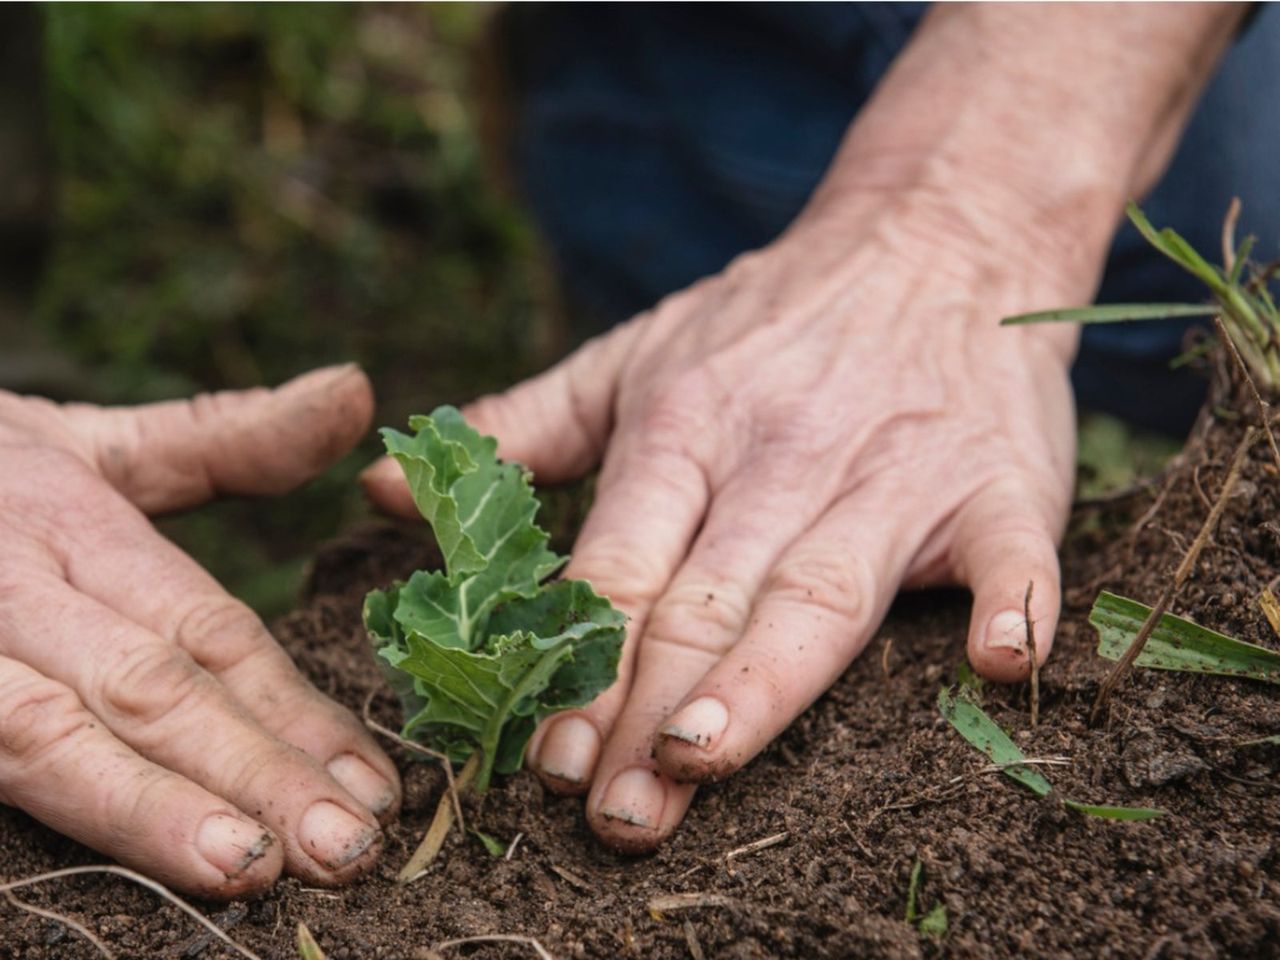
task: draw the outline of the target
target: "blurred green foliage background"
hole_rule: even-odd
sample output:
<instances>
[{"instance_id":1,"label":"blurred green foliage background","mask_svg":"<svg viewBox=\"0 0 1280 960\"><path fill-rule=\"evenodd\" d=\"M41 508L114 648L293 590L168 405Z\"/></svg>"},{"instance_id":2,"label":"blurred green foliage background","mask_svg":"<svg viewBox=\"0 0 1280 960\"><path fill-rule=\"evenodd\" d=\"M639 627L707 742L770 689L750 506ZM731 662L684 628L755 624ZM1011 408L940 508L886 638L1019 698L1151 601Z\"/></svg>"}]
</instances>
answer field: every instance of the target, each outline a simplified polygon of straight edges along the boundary
<instances>
[{"instance_id":1,"label":"blurred green foliage background","mask_svg":"<svg viewBox=\"0 0 1280 960\"><path fill-rule=\"evenodd\" d=\"M497 186L478 134L487 7L476 5L60 5L6 15L8 28L31 34L29 63L6 66L6 100L30 114L24 129L4 132L35 144L18 156L16 181L42 180L52 202L43 268L24 297L11 292L30 277L15 278L0 314L0 387L95 402L140 402L216 389L275 383L318 365L355 359L371 374L379 395L378 424L401 423L408 414L501 386L548 363L564 346L551 286L530 230L514 202ZM379 448L372 436L358 452L297 495L267 502L225 503L162 522L162 528L237 593L268 615L288 608L307 558L319 543L364 511L353 477Z\"/></svg>"}]
</instances>

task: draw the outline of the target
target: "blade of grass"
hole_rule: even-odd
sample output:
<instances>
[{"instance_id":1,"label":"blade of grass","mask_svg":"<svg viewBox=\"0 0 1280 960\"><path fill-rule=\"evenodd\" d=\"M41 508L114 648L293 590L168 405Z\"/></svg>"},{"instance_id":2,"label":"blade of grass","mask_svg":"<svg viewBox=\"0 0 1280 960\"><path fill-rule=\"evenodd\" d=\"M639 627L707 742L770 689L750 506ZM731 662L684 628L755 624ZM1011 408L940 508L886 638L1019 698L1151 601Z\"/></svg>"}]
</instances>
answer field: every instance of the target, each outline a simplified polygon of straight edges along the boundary
<instances>
[{"instance_id":1,"label":"blade of grass","mask_svg":"<svg viewBox=\"0 0 1280 960\"><path fill-rule=\"evenodd\" d=\"M1034 312L1008 317L1001 320L1001 326L1048 322L1069 322L1092 324L1152 320L1180 317L1210 316L1220 311L1218 305L1203 304L1149 303L1145 304L1112 304Z\"/></svg>"},{"instance_id":2,"label":"blade of grass","mask_svg":"<svg viewBox=\"0 0 1280 960\"><path fill-rule=\"evenodd\" d=\"M1006 775L1030 789L1040 796L1047 796L1053 788L1047 779L1030 767L1019 765L1026 759L1023 753L994 721L978 706L963 696L953 697L948 689L944 688L938 694L938 705L942 714L965 740L989 757Z\"/></svg>"},{"instance_id":3,"label":"blade of grass","mask_svg":"<svg viewBox=\"0 0 1280 960\"><path fill-rule=\"evenodd\" d=\"M905 914L905 921L909 924L915 924L919 918L918 909L918 894L921 883L923 866L922 862L918 858L914 862L910 873Z\"/></svg>"},{"instance_id":4,"label":"blade of grass","mask_svg":"<svg viewBox=\"0 0 1280 960\"><path fill-rule=\"evenodd\" d=\"M1156 818L1164 814L1162 810L1153 808L1087 804L1065 798L1063 802L1066 807L1079 812L1106 819L1125 821L1142 821Z\"/></svg>"},{"instance_id":5,"label":"blade of grass","mask_svg":"<svg viewBox=\"0 0 1280 960\"><path fill-rule=\"evenodd\" d=\"M1134 661L1136 665L1156 669L1250 678L1280 684L1280 653L1218 633L1186 619L1165 613L1156 623L1144 648ZM1132 643L1151 611L1149 607L1137 601L1104 591L1099 594L1088 620L1099 632L1098 654L1108 660L1119 660Z\"/></svg>"},{"instance_id":6,"label":"blade of grass","mask_svg":"<svg viewBox=\"0 0 1280 960\"><path fill-rule=\"evenodd\" d=\"M1232 269L1228 277L1228 282L1236 286L1240 281L1249 256L1256 241L1256 236L1248 235L1241 243L1236 254L1237 258L1233 264Z\"/></svg>"},{"instance_id":7,"label":"blade of grass","mask_svg":"<svg viewBox=\"0 0 1280 960\"><path fill-rule=\"evenodd\" d=\"M1126 215L1148 242L1167 257L1203 281L1216 293L1223 293L1227 286L1219 271L1202 258L1183 237L1171 228L1156 229L1137 205L1131 201L1126 205Z\"/></svg>"},{"instance_id":8,"label":"blade of grass","mask_svg":"<svg viewBox=\"0 0 1280 960\"><path fill-rule=\"evenodd\" d=\"M1025 764L1027 759L1020 749L981 708L963 696L953 697L947 688L939 690L938 704L943 717L972 745L988 756L1004 773L1042 797L1054 790L1048 780ZM1064 805L1077 812L1106 819L1138 821L1151 819L1162 815L1164 811L1152 808L1089 804L1064 798Z\"/></svg>"}]
</instances>

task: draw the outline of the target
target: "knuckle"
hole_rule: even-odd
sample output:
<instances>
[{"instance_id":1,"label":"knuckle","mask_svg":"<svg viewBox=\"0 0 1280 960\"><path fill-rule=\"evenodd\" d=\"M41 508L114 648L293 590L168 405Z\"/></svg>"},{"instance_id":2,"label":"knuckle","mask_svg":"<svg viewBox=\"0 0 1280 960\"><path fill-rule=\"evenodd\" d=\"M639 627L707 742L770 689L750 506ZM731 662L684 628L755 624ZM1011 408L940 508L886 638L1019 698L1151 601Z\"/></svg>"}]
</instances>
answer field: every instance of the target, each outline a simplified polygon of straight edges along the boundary
<instances>
[{"instance_id":1,"label":"knuckle","mask_svg":"<svg viewBox=\"0 0 1280 960\"><path fill-rule=\"evenodd\" d=\"M645 630L646 642L654 640L677 643L682 647L700 650L715 657L722 655L736 642L749 615L749 601L739 590L727 584L713 586L692 583L673 586L655 606Z\"/></svg>"},{"instance_id":2,"label":"knuckle","mask_svg":"<svg viewBox=\"0 0 1280 960\"><path fill-rule=\"evenodd\" d=\"M730 261L724 271L725 276L735 279L741 279L752 274L766 259L761 250L749 250L738 254Z\"/></svg>"},{"instance_id":3,"label":"knuckle","mask_svg":"<svg viewBox=\"0 0 1280 960\"><path fill-rule=\"evenodd\" d=\"M208 680L188 654L178 648L157 644L134 647L119 658L103 683L101 697L104 707L109 713L145 727L157 725L199 700Z\"/></svg>"},{"instance_id":4,"label":"knuckle","mask_svg":"<svg viewBox=\"0 0 1280 960\"><path fill-rule=\"evenodd\" d=\"M596 540L574 555L572 576L588 580L598 592L623 608L633 611L647 607L654 602L665 585L666 575L661 565L651 552L639 550L629 539L606 535Z\"/></svg>"},{"instance_id":5,"label":"knuckle","mask_svg":"<svg viewBox=\"0 0 1280 960\"><path fill-rule=\"evenodd\" d=\"M225 793L232 797L257 797L270 796L280 791L286 783L289 789L296 790L298 785L317 777L321 772L318 764L311 760L299 749L264 734L255 738L252 743L240 743L224 768L227 776Z\"/></svg>"},{"instance_id":6,"label":"knuckle","mask_svg":"<svg viewBox=\"0 0 1280 960\"><path fill-rule=\"evenodd\" d=\"M783 560L771 575L765 591L776 599L805 607L822 609L850 624L863 624L869 618L873 597L874 576L868 562L854 555L824 553L820 554L802 554Z\"/></svg>"},{"instance_id":7,"label":"knuckle","mask_svg":"<svg viewBox=\"0 0 1280 960\"><path fill-rule=\"evenodd\" d=\"M0 688L0 759L26 766L34 764L51 751L72 739L76 733L92 722L92 718L69 688L50 680L39 678Z\"/></svg>"},{"instance_id":8,"label":"knuckle","mask_svg":"<svg viewBox=\"0 0 1280 960\"><path fill-rule=\"evenodd\" d=\"M259 617L245 604L230 596L203 599L192 605L179 619L174 630L174 638L179 645L192 653L204 668L216 674L232 668L275 643Z\"/></svg>"}]
</instances>

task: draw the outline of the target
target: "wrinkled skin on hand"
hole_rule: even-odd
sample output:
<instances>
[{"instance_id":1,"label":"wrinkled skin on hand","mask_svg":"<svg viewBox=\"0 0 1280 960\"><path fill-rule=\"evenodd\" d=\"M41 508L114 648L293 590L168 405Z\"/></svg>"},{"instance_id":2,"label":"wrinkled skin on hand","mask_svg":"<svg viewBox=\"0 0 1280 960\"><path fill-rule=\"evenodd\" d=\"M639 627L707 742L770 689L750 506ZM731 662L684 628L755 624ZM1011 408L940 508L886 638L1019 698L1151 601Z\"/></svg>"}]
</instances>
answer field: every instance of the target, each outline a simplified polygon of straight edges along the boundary
<instances>
[{"instance_id":1,"label":"wrinkled skin on hand","mask_svg":"<svg viewBox=\"0 0 1280 960\"><path fill-rule=\"evenodd\" d=\"M602 460L596 499L565 575L588 579L632 617L618 683L585 709L548 719L530 746L530 763L556 790L587 792L586 815L597 835L622 850L649 850L676 829L698 784L725 777L749 761L827 688L864 648L900 587L966 584L975 595L967 650L978 672L1004 682L1028 674L1023 600L1031 580L1038 656L1048 655L1059 610L1058 541L1068 513L1073 479L1075 418L1067 373L1077 334L1063 328L999 328L1003 315L1089 297L1095 277L1066 276L1032 259L1003 225L908 194L892 202L870 196L859 215L802 218L780 239L585 346L554 369L501 395L482 398L463 412L482 430L499 436L501 455L527 463L546 482L575 477ZM392 466L384 461L366 471L366 489L382 506L411 516L412 506Z\"/></svg>"},{"instance_id":2,"label":"wrinkled skin on hand","mask_svg":"<svg viewBox=\"0 0 1280 960\"><path fill-rule=\"evenodd\" d=\"M346 452L366 430L373 409L369 384L358 368L340 367L313 372L276 390L218 394L133 409L62 405L0 392L0 802L18 806L57 830L172 886L217 899L263 891L283 870L313 884L333 885L367 870L381 847L379 819L393 816L400 800L397 773L357 720L306 682L255 615L150 526L146 515L192 506L219 494L279 493L294 487Z\"/></svg>"}]
</instances>

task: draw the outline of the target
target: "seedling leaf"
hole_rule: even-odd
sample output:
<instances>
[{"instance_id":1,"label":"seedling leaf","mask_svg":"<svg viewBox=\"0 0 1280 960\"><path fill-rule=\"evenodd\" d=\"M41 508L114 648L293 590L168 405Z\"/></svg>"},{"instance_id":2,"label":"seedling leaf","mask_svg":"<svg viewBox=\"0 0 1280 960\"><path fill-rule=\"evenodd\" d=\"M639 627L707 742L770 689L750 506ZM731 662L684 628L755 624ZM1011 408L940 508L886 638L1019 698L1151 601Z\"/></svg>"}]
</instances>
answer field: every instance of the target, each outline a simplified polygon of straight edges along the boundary
<instances>
[{"instance_id":1,"label":"seedling leaf","mask_svg":"<svg viewBox=\"0 0 1280 960\"><path fill-rule=\"evenodd\" d=\"M937 904L922 917L919 914L918 897L922 880L923 866L922 861L916 860L913 864L909 880L905 918L906 922L916 926L921 934L934 939L940 939L946 935L948 928L946 910L943 904Z\"/></svg>"},{"instance_id":2,"label":"seedling leaf","mask_svg":"<svg viewBox=\"0 0 1280 960\"><path fill-rule=\"evenodd\" d=\"M543 582L565 562L547 548L548 535L533 522L538 506L525 468L496 458L496 441L473 430L453 407L440 407L429 417L411 417L412 435L382 430L387 450L402 466L416 505L432 527L444 557L445 569L419 573L366 597L363 619L406 717L403 733L460 762L479 749L480 759L474 782L477 792L486 790L493 770L506 774L519 768L533 728L551 712L586 705L615 680L626 619L584 581Z\"/></svg>"},{"instance_id":3,"label":"seedling leaf","mask_svg":"<svg viewBox=\"0 0 1280 960\"><path fill-rule=\"evenodd\" d=\"M1153 320L1181 317L1210 316L1220 312L1220 306L1209 304L1185 304L1153 303L1149 304L1113 304L1033 312L1004 318L1000 325L1016 325L1047 322L1072 322L1084 324L1095 324Z\"/></svg>"},{"instance_id":4,"label":"seedling leaf","mask_svg":"<svg viewBox=\"0 0 1280 960\"><path fill-rule=\"evenodd\" d=\"M943 717L972 745L988 756L996 764L1001 765L1005 774L1042 797L1053 791L1050 782L1031 767L1017 765L1026 758L1023 753L989 716L977 705L964 696L953 697L948 689L943 688L938 694L938 704Z\"/></svg>"},{"instance_id":5,"label":"seedling leaf","mask_svg":"<svg viewBox=\"0 0 1280 960\"><path fill-rule=\"evenodd\" d=\"M948 923L945 905L938 903L917 923L920 933L932 939L942 939L948 931Z\"/></svg>"},{"instance_id":6,"label":"seedling leaf","mask_svg":"<svg viewBox=\"0 0 1280 960\"><path fill-rule=\"evenodd\" d=\"M1154 808L1086 804L1065 798L1063 802L1066 807L1079 812L1102 818L1125 821L1143 821L1164 815L1164 811Z\"/></svg>"},{"instance_id":7,"label":"seedling leaf","mask_svg":"<svg viewBox=\"0 0 1280 960\"><path fill-rule=\"evenodd\" d=\"M1272 683L1280 683L1280 653L1224 635L1172 614L1164 614L1156 625L1144 649L1135 661L1135 665L1158 669L1252 678ZM1108 660L1119 660L1128 648L1151 609L1140 602L1103 591L1095 602L1088 621L1099 631L1098 654Z\"/></svg>"},{"instance_id":8,"label":"seedling leaf","mask_svg":"<svg viewBox=\"0 0 1280 960\"><path fill-rule=\"evenodd\" d=\"M502 857L505 853L506 849L506 845L493 836L475 828L471 828L470 832L479 839L486 849L489 854L495 857Z\"/></svg>"},{"instance_id":9,"label":"seedling leaf","mask_svg":"<svg viewBox=\"0 0 1280 960\"><path fill-rule=\"evenodd\" d=\"M303 921L299 921L296 932L297 946L301 960L325 960L325 955L307 926Z\"/></svg>"}]
</instances>

